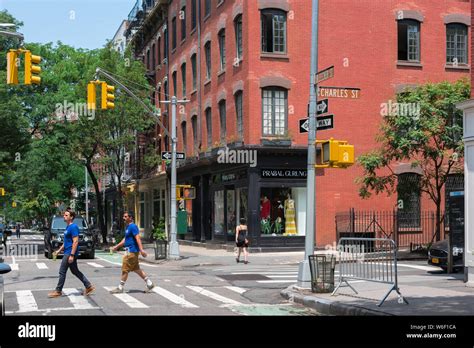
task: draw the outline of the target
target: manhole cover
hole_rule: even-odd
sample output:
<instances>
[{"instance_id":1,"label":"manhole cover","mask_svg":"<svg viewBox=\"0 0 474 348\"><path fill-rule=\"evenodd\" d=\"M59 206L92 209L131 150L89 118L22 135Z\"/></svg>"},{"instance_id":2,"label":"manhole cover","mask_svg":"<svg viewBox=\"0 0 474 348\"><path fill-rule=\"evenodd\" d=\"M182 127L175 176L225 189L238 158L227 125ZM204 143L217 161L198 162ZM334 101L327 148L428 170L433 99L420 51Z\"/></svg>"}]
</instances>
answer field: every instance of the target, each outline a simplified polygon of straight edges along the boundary
<instances>
[{"instance_id":1,"label":"manhole cover","mask_svg":"<svg viewBox=\"0 0 474 348\"><path fill-rule=\"evenodd\" d=\"M240 274L232 275L234 274L230 275L219 275L218 277L231 281L242 280L256 281L257 280L267 280L271 279L267 277L259 274Z\"/></svg>"}]
</instances>

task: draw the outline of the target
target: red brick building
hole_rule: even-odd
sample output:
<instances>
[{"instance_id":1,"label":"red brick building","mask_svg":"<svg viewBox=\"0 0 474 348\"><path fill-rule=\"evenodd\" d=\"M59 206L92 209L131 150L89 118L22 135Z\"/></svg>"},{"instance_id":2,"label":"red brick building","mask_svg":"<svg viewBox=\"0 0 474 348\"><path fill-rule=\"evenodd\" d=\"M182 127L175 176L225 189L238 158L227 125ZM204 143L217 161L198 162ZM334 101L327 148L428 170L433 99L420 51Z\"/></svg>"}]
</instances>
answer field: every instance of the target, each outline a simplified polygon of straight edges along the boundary
<instances>
[{"instance_id":1,"label":"red brick building","mask_svg":"<svg viewBox=\"0 0 474 348\"><path fill-rule=\"evenodd\" d=\"M191 101L178 109L178 150L187 154L178 171L178 183L195 185L198 197L186 206L190 215L187 239L223 244L232 243L236 222L243 217L247 218L254 246L263 250L301 248L305 236L307 135L299 132L299 120L306 117L310 79L311 2L307 0L174 0L170 1L145 1L145 8L130 18L129 35L138 55L142 56L158 92L153 96L156 104L172 95ZM360 99L328 98L330 113L334 115L335 129L318 132L318 139L333 137L355 145L356 157L377 147L375 139L381 120L381 104L396 100L396 94L411 86L429 82L454 81L469 74L469 50L470 2L463 0L429 1L322 0L320 4L319 47L319 69L335 65L335 76L321 85L360 88ZM336 240L335 215L351 208L392 211L396 205L397 197L375 196L368 200L360 200L355 180L362 172L360 167L354 166L346 170L326 169L317 171L317 246L329 244ZM157 212L153 201L161 201L167 185L162 167L160 174L139 178L140 206L144 229L149 228L152 216ZM426 198L408 197L415 211L428 210L434 208ZM396 166L398 174L411 173L410 167L401 163ZM161 105L164 123L168 125L170 116L168 107ZM169 139L162 138L157 145L159 151L169 148ZM255 150L257 163L249 163Z\"/></svg>"}]
</instances>

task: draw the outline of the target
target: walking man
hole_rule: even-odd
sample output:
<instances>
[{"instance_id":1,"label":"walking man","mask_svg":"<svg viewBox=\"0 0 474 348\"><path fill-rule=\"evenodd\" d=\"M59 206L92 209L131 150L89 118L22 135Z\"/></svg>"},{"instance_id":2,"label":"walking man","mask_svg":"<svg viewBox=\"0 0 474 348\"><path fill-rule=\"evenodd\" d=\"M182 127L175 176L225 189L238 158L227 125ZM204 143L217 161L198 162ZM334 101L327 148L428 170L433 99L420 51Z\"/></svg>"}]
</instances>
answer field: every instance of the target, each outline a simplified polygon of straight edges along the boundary
<instances>
[{"instance_id":1,"label":"walking man","mask_svg":"<svg viewBox=\"0 0 474 348\"><path fill-rule=\"evenodd\" d=\"M125 254L122 260L122 271L120 284L117 288L111 291L111 293L122 293L130 272L134 272L140 276L145 281L146 285L145 292L148 292L154 288L154 285L144 271L140 269L139 262L139 253L144 257L147 257L147 253L143 250L138 227L133 222L133 215L130 211L123 214L123 219L127 226L126 227L125 235L121 242L111 248L114 252L123 246L125 246Z\"/></svg>"},{"instance_id":2,"label":"walking man","mask_svg":"<svg viewBox=\"0 0 474 348\"><path fill-rule=\"evenodd\" d=\"M59 274L59 280L55 291L49 293L48 297L54 298L62 296L62 291L66 278L67 271L70 267L72 273L84 284L85 288L83 295L87 296L93 292L95 288L83 274L79 271L77 263L79 227L73 222L75 217L75 212L69 209L64 212L64 220L67 224L67 227L64 233L64 242L60 249L53 253L57 255L64 249L64 253L60 267Z\"/></svg>"}]
</instances>

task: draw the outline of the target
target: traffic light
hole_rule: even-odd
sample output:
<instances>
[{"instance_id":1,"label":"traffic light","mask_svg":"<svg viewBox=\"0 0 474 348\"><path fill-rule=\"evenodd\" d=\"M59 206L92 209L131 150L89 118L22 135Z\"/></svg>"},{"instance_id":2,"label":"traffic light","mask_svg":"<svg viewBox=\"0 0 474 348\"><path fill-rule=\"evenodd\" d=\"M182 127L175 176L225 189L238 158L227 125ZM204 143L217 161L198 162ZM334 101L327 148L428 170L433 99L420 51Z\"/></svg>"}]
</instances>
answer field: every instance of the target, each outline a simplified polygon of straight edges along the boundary
<instances>
[{"instance_id":1,"label":"traffic light","mask_svg":"<svg viewBox=\"0 0 474 348\"><path fill-rule=\"evenodd\" d=\"M334 140L332 137L328 140L320 140L316 141L316 144L321 144L321 165L316 164L315 167L318 168L346 168L354 164L354 145L349 145L347 141Z\"/></svg>"},{"instance_id":2,"label":"traffic light","mask_svg":"<svg viewBox=\"0 0 474 348\"><path fill-rule=\"evenodd\" d=\"M101 107L104 110L110 109L114 109L114 103L115 97L114 95L115 87L107 84L106 82L102 82Z\"/></svg>"},{"instance_id":3,"label":"traffic light","mask_svg":"<svg viewBox=\"0 0 474 348\"><path fill-rule=\"evenodd\" d=\"M0 196L5 196L5 189L2 187L0 187Z\"/></svg>"},{"instance_id":4,"label":"traffic light","mask_svg":"<svg viewBox=\"0 0 474 348\"><path fill-rule=\"evenodd\" d=\"M90 82L87 87L87 109L90 110L96 110L96 85L94 82Z\"/></svg>"},{"instance_id":5,"label":"traffic light","mask_svg":"<svg viewBox=\"0 0 474 348\"><path fill-rule=\"evenodd\" d=\"M179 199L186 200L192 200L196 198L196 188L190 185L176 185L176 197L179 201Z\"/></svg>"},{"instance_id":6,"label":"traffic light","mask_svg":"<svg viewBox=\"0 0 474 348\"><path fill-rule=\"evenodd\" d=\"M41 68L37 65L41 62L41 57L36 55L32 55L31 51L25 50L25 74L24 81L26 85L34 84L39 85L41 82L41 77L38 76L41 72Z\"/></svg>"},{"instance_id":7,"label":"traffic light","mask_svg":"<svg viewBox=\"0 0 474 348\"><path fill-rule=\"evenodd\" d=\"M14 200L12 203L12 207L15 208L17 207L17 204Z\"/></svg>"},{"instance_id":8,"label":"traffic light","mask_svg":"<svg viewBox=\"0 0 474 348\"><path fill-rule=\"evenodd\" d=\"M18 78L18 63L17 65L18 57L18 51L16 50L10 50L7 54L7 84L13 84L17 85L19 83Z\"/></svg>"}]
</instances>

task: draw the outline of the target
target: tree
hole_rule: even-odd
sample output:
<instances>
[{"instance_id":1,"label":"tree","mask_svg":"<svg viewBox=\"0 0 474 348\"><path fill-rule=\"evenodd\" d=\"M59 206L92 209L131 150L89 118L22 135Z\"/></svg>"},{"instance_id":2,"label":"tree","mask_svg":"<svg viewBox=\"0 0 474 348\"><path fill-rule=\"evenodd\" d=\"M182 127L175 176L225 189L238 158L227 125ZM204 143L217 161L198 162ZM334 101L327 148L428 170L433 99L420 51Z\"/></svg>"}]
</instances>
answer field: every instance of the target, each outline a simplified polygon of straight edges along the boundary
<instances>
[{"instance_id":1,"label":"tree","mask_svg":"<svg viewBox=\"0 0 474 348\"><path fill-rule=\"evenodd\" d=\"M453 83L446 82L423 85L397 96L397 104L392 104L390 108L384 105L386 113L377 140L380 144L380 148L357 158L364 171L363 176L356 181L360 186L359 195L364 198L370 197L372 193L378 194L384 192L390 194L395 192L398 179L392 167L399 162L407 162L422 172L420 180L404 187L405 190L426 193L436 206L436 227L435 238L440 241L441 225L445 216L441 216L442 190L449 175L455 173L461 173L463 169L462 159L464 153L462 137L462 112L456 109L455 104L470 98L470 87L468 81L463 79Z\"/></svg>"}]
</instances>

